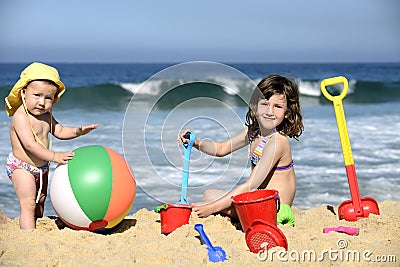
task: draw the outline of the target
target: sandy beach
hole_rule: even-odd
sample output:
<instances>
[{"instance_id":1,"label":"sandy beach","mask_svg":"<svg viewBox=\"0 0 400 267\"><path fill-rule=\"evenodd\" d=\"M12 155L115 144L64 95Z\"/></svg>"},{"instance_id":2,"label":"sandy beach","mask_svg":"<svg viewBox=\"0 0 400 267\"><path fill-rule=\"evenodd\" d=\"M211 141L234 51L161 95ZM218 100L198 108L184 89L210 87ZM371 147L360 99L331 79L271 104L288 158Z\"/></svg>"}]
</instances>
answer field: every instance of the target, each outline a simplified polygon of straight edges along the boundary
<instances>
[{"instance_id":1,"label":"sandy beach","mask_svg":"<svg viewBox=\"0 0 400 267\"><path fill-rule=\"evenodd\" d=\"M302 210L294 207L296 227L279 226L285 235L289 244L287 254L282 248L277 247L258 255L250 252L245 241L245 235L240 229L239 224L233 223L218 215L200 219L192 212L189 224L181 227L168 235L160 234L160 214L144 209L129 215L110 233L100 234L84 231L78 231L67 228L59 229L57 223L59 219L55 217L48 217L38 220L37 229L24 231L19 229L18 218L0 224L0 266L7 266L190 266L264 266L269 265L276 266L301 264L302 266L337 265L361 266L374 265L378 262L393 266L400 262L400 245L399 220L400 202L384 201L379 204L381 215L373 215L355 222L339 221L337 216L325 206ZM212 244L223 248L228 256L225 262L213 263L208 260L208 252L206 246L201 244L198 232L192 227L197 223L201 223ZM359 235L353 236L336 232L322 233L324 227L350 226L359 228ZM333 209L337 213L337 206Z\"/></svg>"}]
</instances>

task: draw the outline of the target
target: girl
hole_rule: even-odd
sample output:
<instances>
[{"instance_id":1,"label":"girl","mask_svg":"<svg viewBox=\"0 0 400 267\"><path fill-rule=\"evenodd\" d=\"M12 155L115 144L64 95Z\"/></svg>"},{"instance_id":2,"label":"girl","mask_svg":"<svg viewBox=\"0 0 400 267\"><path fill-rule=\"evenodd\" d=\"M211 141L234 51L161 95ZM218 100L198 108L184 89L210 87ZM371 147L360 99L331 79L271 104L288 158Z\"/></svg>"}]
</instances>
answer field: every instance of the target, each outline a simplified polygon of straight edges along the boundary
<instances>
[{"instance_id":1,"label":"girl","mask_svg":"<svg viewBox=\"0 0 400 267\"><path fill-rule=\"evenodd\" d=\"M270 75L259 82L252 95L246 117L246 129L234 137L224 142L205 141L196 139L193 146L200 151L213 156L222 157L239 149L249 145L249 154L252 165L252 171L246 182L238 186L229 192L215 189L206 190L203 195L204 202L195 204L193 209L199 217L206 217L212 214L220 212L232 217L237 217L230 198L241 193L260 189L274 189L279 191L281 206L278 216L278 222L294 226L294 216L291 209L296 190L296 177L288 137L298 139L304 129L301 116L298 86L293 80L277 75ZM178 138L179 145L190 141L184 137L189 129L185 129Z\"/></svg>"}]
</instances>

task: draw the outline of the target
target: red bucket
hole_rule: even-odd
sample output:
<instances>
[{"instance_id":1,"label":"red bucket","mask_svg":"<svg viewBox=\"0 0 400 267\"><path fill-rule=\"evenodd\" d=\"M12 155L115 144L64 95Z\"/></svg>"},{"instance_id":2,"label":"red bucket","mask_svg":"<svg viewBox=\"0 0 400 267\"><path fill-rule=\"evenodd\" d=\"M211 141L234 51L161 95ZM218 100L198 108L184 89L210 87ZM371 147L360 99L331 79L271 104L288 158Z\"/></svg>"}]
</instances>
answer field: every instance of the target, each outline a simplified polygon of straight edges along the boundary
<instances>
[{"instance_id":1,"label":"red bucket","mask_svg":"<svg viewBox=\"0 0 400 267\"><path fill-rule=\"evenodd\" d=\"M243 193L235 196L232 199L234 206L242 227L243 231L246 232L253 222L253 221L258 220L265 221L274 225L277 225L277 213L279 209L280 202L279 200L278 191L274 190L255 190L257 191Z\"/></svg>"},{"instance_id":2,"label":"red bucket","mask_svg":"<svg viewBox=\"0 0 400 267\"><path fill-rule=\"evenodd\" d=\"M179 227L183 225L188 224L192 209L192 205L182 204L165 204L164 208L160 209L161 225L161 233L166 234L168 234L172 232Z\"/></svg>"}]
</instances>

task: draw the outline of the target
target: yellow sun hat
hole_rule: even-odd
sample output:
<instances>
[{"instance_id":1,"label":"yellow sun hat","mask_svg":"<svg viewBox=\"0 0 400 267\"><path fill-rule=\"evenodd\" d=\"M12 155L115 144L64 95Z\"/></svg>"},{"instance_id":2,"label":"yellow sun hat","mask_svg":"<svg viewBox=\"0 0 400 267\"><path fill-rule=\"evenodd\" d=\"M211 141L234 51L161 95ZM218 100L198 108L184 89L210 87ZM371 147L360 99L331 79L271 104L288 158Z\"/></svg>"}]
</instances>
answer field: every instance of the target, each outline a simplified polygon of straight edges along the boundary
<instances>
[{"instance_id":1,"label":"yellow sun hat","mask_svg":"<svg viewBox=\"0 0 400 267\"><path fill-rule=\"evenodd\" d=\"M29 82L36 80L49 80L53 82L58 85L58 89L54 99L53 103L57 103L62 95L66 89L64 85L61 81L58 72L55 68L38 62L34 62L25 68L22 72L19 79L12 89L9 94L5 99L5 107L7 114L9 117L13 116L17 109L22 105L21 90L27 86Z\"/></svg>"}]
</instances>

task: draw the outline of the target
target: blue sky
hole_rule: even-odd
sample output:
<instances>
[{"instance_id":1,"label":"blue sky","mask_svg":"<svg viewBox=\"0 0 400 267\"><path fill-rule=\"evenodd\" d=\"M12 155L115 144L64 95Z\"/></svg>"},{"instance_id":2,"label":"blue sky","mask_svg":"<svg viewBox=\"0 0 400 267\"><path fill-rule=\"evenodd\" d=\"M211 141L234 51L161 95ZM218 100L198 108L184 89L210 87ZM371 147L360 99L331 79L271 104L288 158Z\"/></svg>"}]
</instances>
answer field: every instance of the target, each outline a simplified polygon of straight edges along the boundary
<instances>
[{"instance_id":1,"label":"blue sky","mask_svg":"<svg viewBox=\"0 0 400 267\"><path fill-rule=\"evenodd\" d=\"M321 0L243 1L230 0L176 1L140 1L128 0L101 1L69 0L61 1L1 0L0 5L0 62L30 62L36 60L47 62L178 62L197 60L206 60L224 62L392 62L400 62L400 0L383 0L325 1Z\"/></svg>"}]
</instances>

